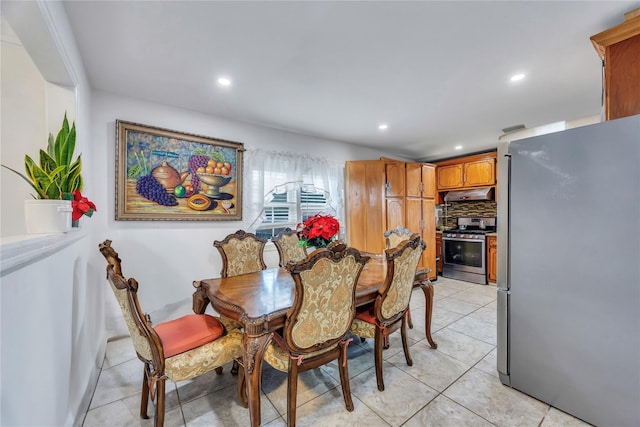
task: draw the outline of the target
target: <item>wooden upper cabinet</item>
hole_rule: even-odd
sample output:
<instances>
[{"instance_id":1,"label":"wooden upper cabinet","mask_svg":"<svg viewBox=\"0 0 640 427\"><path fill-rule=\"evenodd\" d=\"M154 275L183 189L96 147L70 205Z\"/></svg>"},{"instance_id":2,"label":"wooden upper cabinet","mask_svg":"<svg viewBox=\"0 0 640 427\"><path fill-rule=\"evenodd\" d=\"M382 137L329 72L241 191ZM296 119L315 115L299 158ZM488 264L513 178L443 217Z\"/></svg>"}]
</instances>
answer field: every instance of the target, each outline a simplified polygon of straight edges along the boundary
<instances>
[{"instance_id":1,"label":"wooden upper cabinet","mask_svg":"<svg viewBox=\"0 0 640 427\"><path fill-rule=\"evenodd\" d=\"M488 187L495 186L496 182L496 151L487 153L451 159L436 163L437 191L446 191L480 187Z\"/></svg>"},{"instance_id":2,"label":"wooden upper cabinet","mask_svg":"<svg viewBox=\"0 0 640 427\"><path fill-rule=\"evenodd\" d=\"M495 163L494 159L485 159L477 161L464 163L464 187L475 186L490 186L495 184Z\"/></svg>"},{"instance_id":3,"label":"wooden upper cabinet","mask_svg":"<svg viewBox=\"0 0 640 427\"><path fill-rule=\"evenodd\" d=\"M429 164L419 163L406 163L406 196L410 197L435 198L435 166Z\"/></svg>"},{"instance_id":4,"label":"wooden upper cabinet","mask_svg":"<svg viewBox=\"0 0 640 427\"><path fill-rule=\"evenodd\" d=\"M598 54L604 63L604 79L603 83L605 95L605 119L608 120L640 114L640 8L626 14L623 23L608 29L590 38Z\"/></svg>"},{"instance_id":5,"label":"wooden upper cabinet","mask_svg":"<svg viewBox=\"0 0 640 427\"><path fill-rule=\"evenodd\" d=\"M463 187L464 183L463 178L463 164L453 164L455 165L441 166L437 167L437 186L438 190L458 189Z\"/></svg>"},{"instance_id":6,"label":"wooden upper cabinet","mask_svg":"<svg viewBox=\"0 0 640 427\"><path fill-rule=\"evenodd\" d=\"M385 197L405 197L405 162L391 162L389 163L385 163L386 181L386 188Z\"/></svg>"}]
</instances>

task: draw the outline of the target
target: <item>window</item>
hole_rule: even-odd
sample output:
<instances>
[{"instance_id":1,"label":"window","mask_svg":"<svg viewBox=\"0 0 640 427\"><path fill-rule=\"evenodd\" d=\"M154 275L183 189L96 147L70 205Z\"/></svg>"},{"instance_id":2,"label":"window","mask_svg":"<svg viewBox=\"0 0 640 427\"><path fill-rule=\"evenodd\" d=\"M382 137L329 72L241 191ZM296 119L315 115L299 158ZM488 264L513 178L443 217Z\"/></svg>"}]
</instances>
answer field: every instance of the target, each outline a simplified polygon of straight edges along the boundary
<instances>
[{"instance_id":1,"label":"window","mask_svg":"<svg viewBox=\"0 0 640 427\"><path fill-rule=\"evenodd\" d=\"M344 162L330 161L326 159L297 153L269 151L252 148L246 150L244 156L245 178L244 184L243 217L246 221L243 228L265 238L271 238L286 228L294 229L308 217L317 213L332 214L343 225L344 209Z\"/></svg>"},{"instance_id":2,"label":"window","mask_svg":"<svg viewBox=\"0 0 640 427\"><path fill-rule=\"evenodd\" d=\"M328 193L321 189L295 182L276 186L272 191L265 199L263 219L260 224L256 226L256 235L268 239L275 236L286 228L296 229L297 225L305 220L310 216L320 213L333 213L328 201Z\"/></svg>"}]
</instances>

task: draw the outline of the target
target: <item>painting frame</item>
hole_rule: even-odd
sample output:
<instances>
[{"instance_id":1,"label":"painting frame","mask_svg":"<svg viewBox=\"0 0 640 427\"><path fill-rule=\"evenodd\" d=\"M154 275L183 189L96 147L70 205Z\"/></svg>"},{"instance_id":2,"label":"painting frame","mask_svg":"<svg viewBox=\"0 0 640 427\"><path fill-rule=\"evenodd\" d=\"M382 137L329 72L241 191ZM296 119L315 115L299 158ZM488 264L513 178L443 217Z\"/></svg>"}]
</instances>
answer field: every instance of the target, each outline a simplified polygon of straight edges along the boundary
<instances>
[{"instance_id":1,"label":"painting frame","mask_svg":"<svg viewBox=\"0 0 640 427\"><path fill-rule=\"evenodd\" d=\"M245 144L237 142L177 131L123 120L116 120L115 193L115 220L158 221L242 221L243 152Z\"/></svg>"}]
</instances>

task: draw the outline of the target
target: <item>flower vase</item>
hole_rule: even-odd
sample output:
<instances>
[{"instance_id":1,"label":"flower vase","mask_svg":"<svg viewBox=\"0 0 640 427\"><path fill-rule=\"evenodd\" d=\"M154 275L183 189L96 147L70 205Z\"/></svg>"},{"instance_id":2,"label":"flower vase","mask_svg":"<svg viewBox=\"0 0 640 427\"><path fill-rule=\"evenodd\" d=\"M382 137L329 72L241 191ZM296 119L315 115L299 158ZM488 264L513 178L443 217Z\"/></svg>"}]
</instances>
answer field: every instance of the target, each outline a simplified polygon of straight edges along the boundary
<instances>
[{"instance_id":1,"label":"flower vase","mask_svg":"<svg viewBox=\"0 0 640 427\"><path fill-rule=\"evenodd\" d=\"M77 220L72 220L71 223L71 227L74 228L79 228L80 226L79 219Z\"/></svg>"}]
</instances>

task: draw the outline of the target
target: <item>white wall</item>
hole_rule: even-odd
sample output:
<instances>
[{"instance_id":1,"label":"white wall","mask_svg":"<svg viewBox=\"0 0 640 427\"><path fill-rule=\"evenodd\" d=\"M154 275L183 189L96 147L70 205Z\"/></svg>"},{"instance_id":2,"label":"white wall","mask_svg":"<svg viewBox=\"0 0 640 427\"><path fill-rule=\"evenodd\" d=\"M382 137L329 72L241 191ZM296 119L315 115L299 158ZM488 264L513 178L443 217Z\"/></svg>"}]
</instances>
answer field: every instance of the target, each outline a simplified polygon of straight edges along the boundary
<instances>
[{"instance_id":1,"label":"white wall","mask_svg":"<svg viewBox=\"0 0 640 427\"><path fill-rule=\"evenodd\" d=\"M23 236L22 201L28 197L30 187L2 171L2 238L0 242L0 304L2 308L0 315L0 424L10 426L66 426L79 425L86 410L97 380L106 345L104 318L104 263L97 262L93 224L85 221L82 231L75 235L41 236ZM5 56L5 43L2 52L2 161L22 169L24 153L37 155L38 149L46 146L48 116L58 131L69 98L75 103L75 118L77 133L77 153L82 152L85 166L91 164L89 130L91 91L61 2L31 1L16 2L2 1L2 16L10 23L33 63L26 58L23 52L16 51L18 43L13 43L11 56ZM33 78L33 64L41 76L40 83L11 84L5 70L15 73L26 72ZM94 181L89 168L85 167L85 190L90 193ZM51 249L42 253L43 246Z\"/></svg>"},{"instance_id":2,"label":"white wall","mask_svg":"<svg viewBox=\"0 0 640 427\"><path fill-rule=\"evenodd\" d=\"M94 92L92 99L92 154L96 160L91 169L97 178L98 184L92 196L98 207L98 214L91 219L100 223L99 228L105 231L98 240L111 239L123 262L124 276L135 277L140 283L139 297L144 310L150 312L170 303L190 297L193 292L192 282L199 279L219 277L222 263L219 253L212 245L213 240L221 240L228 234L247 227L254 218L243 218L243 222L214 221L210 222L166 221L115 221L114 207L115 193L115 119L245 143L245 148L256 148L304 153L336 160L375 159L389 154L347 144L241 123L190 111L101 92Z\"/></svg>"}]
</instances>

